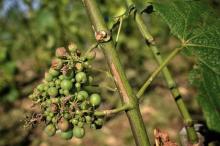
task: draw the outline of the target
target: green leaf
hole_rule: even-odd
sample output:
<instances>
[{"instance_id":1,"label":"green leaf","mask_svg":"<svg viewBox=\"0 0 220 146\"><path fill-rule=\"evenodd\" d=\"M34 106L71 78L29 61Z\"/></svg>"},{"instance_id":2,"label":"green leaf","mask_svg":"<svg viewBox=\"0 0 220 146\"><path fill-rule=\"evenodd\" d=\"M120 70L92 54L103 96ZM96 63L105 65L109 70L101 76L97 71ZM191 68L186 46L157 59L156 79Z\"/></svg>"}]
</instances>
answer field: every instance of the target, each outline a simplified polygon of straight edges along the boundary
<instances>
[{"instance_id":1,"label":"green leaf","mask_svg":"<svg viewBox=\"0 0 220 146\"><path fill-rule=\"evenodd\" d=\"M168 25L172 33L180 39L184 48L190 55L194 56L197 60L197 67L191 74L191 82L194 82L199 89L199 95L197 99L201 106L205 116L208 125L210 129L220 132L220 18L218 18L209 6L204 2L193 0L164 0L157 2L153 3L154 8L159 15L163 18Z\"/></svg>"}]
</instances>

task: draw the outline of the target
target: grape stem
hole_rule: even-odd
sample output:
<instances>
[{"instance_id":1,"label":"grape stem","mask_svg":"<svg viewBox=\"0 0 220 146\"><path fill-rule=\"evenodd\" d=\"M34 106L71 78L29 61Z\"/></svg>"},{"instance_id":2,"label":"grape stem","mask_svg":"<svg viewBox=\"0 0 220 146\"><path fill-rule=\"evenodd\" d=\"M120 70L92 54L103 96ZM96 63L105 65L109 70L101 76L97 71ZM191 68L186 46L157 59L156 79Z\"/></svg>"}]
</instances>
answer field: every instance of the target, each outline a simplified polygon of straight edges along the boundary
<instances>
[{"instance_id":1,"label":"grape stem","mask_svg":"<svg viewBox=\"0 0 220 146\"><path fill-rule=\"evenodd\" d=\"M115 109L108 110L96 111L95 111L94 115L97 116L109 116L113 114L116 114L120 112L126 111L132 109L132 106L128 104L124 104L124 105Z\"/></svg>"},{"instance_id":2,"label":"grape stem","mask_svg":"<svg viewBox=\"0 0 220 146\"><path fill-rule=\"evenodd\" d=\"M136 95L138 98L142 98L141 97L152 82L157 76L164 68L170 61L171 60L182 50L182 47L178 48L177 48L173 50L170 54L160 65L151 75L141 87L138 91Z\"/></svg>"},{"instance_id":3,"label":"grape stem","mask_svg":"<svg viewBox=\"0 0 220 146\"><path fill-rule=\"evenodd\" d=\"M136 96L140 98L144 93L144 92L153 80L159 73L161 70L163 74L165 79L174 99L175 99L176 104L186 124L186 129L189 140L192 143L198 143L198 137L194 128L193 120L192 119L184 103L175 81L171 73L166 65L167 65L172 58L180 52L183 47L175 49L170 55L171 56L167 57L164 61L159 50L154 44L153 37L149 31L147 26L144 21L141 15L137 10L134 5L136 5L135 4L132 0L126 0L127 5L128 7L133 6L134 6L134 9L133 8L134 13L133 13L137 26L143 37L146 41L147 47L149 47L155 58L155 59L160 66L153 73L150 77L141 88L138 92Z\"/></svg>"},{"instance_id":4,"label":"grape stem","mask_svg":"<svg viewBox=\"0 0 220 146\"><path fill-rule=\"evenodd\" d=\"M91 45L87 50L85 53L85 56L98 46L99 44L97 41L96 43Z\"/></svg>"}]
</instances>

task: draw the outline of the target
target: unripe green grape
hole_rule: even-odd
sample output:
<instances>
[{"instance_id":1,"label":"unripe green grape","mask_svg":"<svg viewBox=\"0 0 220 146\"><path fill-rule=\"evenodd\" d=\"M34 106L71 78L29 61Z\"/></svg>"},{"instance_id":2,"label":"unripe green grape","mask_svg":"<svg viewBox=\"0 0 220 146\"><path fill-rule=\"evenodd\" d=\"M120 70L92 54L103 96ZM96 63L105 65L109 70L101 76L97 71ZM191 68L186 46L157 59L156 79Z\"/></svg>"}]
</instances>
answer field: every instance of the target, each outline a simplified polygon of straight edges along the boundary
<instances>
[{"instance_id":1,"label":"unripe green grape","mask_svg":"<svg viewBox=\"0 0 220 146\"><path fill-rule=\"evenodd\" d=\"M70 71L66 73L68 74L64 75L64 79L71 80L74 76L74 72L72 70Z\"/></svg>"},{"instance_id":2,"label":"unripe green grape","mask_svg":"<svg viewBox=\"0 0 220 146\"><path fill-rule=\"evenodd\" d=\"M92 123L91 125L90 123L90 128L96 130L97 128L96 124Z\"/></svg>"},{"instance_id":3,"label":"unripe green grape","mask_svg":"<svg viewBox=\"0 0 220 146\"><path fill-rule=\"evenodd\" d=\"M89 76L88 79L89 84L91 85L93 82L93 77L91 76Z\"/></svg>"},{"instance_id":4,"label":"unripe green grape","mask_svg":"<svg viewBox=\"0 0 220 146\"><path fill-rule=\"evenodd\" d=\"M76 82L81 83L86 83L87 79L86 73L82 72L78 72L75 77L76 81Z\"/></svg>"},{"instance_id":5,"label":"unripe green grape","mask_svg":"<svg viewBox=\"0 0 220 146\"><path fill-rule=\"evenodd\" d=\"M48 94L52 97L54 97L58 95L58 89L54 87L50 87L48 90Z\"/></svg>"},{"instance_id":6,"label":"unripe green grape","mask_svg":"<svg viewBox=\"0 0 220 146\"><path fill-rule=\"evenodd\" d=\"M77 112L74 118L74 119L79 120L80 116ZM78 111L79 110L75 111L78 112Z\"/></svg>"},{"instance_id":7,"label":"unripe green grape","mask_svg":"<svg viewBox=\"0 0 220 146\"><path fill-rule=\"evenodd\" d=\"M33 96L33 94L29 95L28 98L32 100L36 98Z\"/></svg>"},{"instance_id":8,"label":"unripe green grape","mask_svg":"<svg viewBox=\"0 0 220 146\"><path fill-rule=\"evenodd\" d=\"M95 124L99 126L102 126L104 123L103 119L99 118L95 120Z\"/></svg>"},{"instance_id":9,"label":"unripe green grape","mask_svg":"<svg viewBox=\"0 0 220 146\"><path fill-rule=\"evenodd\" d=\"M60 99L58 98L51 98L51 102L55 104L59 103Z\"/></svg>"},{"instance_id":10,"label":"unripe green grape","mask_svg":"<svg viewBox=\"0 0 220 146\"><path fill-rule=\"evenodd\" d=\"M63 64L61 59L55 58L57 59L53 59L51 65L52 68L58 70L62 68Z\"/></svg>"},{"instance_id":11,"label":"unripe green grape","mask_svg":"<svg viewBox=\"0 0 220 146\"><path fill-rule=\"evenodd\" d=\"M81 122L85 122L86 121L84 117L80 117L82 118L79 118L80 123Z\"/></svg>"},{"instance_id":12,"label":"unripe green grape","mask_svg":"<svg viewBox=\"0 0 220 146\"><path fill-rule=\"evenodd\" d=\"M85 116L86 123L91 123L92 122L92 118L89 116Z\"/></svg>"},{"instance_id":13,"label":"unripe green grape","mask_svg":"<svg viewBox=\"0 0 220 146\"><path fill-rule=\"evenodd\" d=\"M83 66L86 68L91 68L91 66L88 61L87 61L83 63Z\"/></svg>"},{"instance_id":14,"label":"unripe green grape","mask_svg":"<svg viewBox=\"0 0 220 146\"><path fill-rule=\"evenodd\" d=\"M84 122L79 121L77 125L79 127L83 127L84 126Z\"/></svg>"},{"instance_id":15,"label":"unripe green grape","mask_svg":"<svg viewBox=\"0 0 220 146\"><path fill-rule=\"evenodd\" d=\"M56 79L55 81L55 85L60 85L61 84L61 80L60 79Z\"/></svg>"},{"instance_id":16,"label":"unripe green grape","mask_svg":"<svg viewBox=\"0 0 220 146\"><path fill-rule=\"evenodd\" d=\"M81 84L77 82L76 84L75 82L75 86L78 92L79 91L80 91L81 88Z\"/></svg>"},{"instance_id":17,"label":"unripe green grape","mask_svg":"<svg viewBox=\"0 0 220 146\"><path fill-rule=\"evenodd\" d=\"M55 84L52 80L50 83L49 81L49 86L52 87L56 86L55 85Z\"/></svg>"},{"instance_id":18,"label":"unripe green grape","mask_svg":"<svg viewBox=\"0 0 220 146\"><path fill-rule=\"evenodd\" d=\"M77 125L78 124L78 120L75 118L71 120L71 122L73 125Z\"/></svg>"},{"instance_id":19,"label":"unripe green grape","mask_svg":"<svg viewBox=\"0 0 220 146\"><path fill-rule=\"evenodd\" d=\"M84 128L78 127L74 127L73 130L73 135L77 138L83 138L85 134L85 132Z\"/></svg>"},{"instance_id":20,"label":"unripe green grape","mask_svg":"<svg viewBox=\"0 0 220 146\"><path fill-rule=\"evenodd\" d=\"M47 99L46 101L47 105L50 105L52 103L51 99Z\"/></svg>"},{"instance_id":21,"label":"unripe green grape","mask_svg":"<svg viewBox=\"0 0 220 146\"><path fill-rule=\"evenodd\" d=\"M88 91L82 90L78 92L78 95L81 95L85 98L83 99L87 99L89 96L87 92Z\"/></svg>"},{"instance_id":22,"label":"unripe green grape","mask_svg":"<svg viewBox=\"0 0 220 146\"><path fill-rule=\"evenodd\" d=\"M68 113L66 113L62 116L66 119L70 119L71 117L72 116Z\"/></svg>"},{"instance_id":23,"label":"unripe green grape","mask_svg":"<svg viewBox=\"0 0 220 146\"><path fill-rule=\"evenodd\" d=\"M78 101L83 101L85 99L83 95L79 94L76 95L78 96L76 96Z\"/></svg>"},{"instance_id":24,"label":"unripe green grape","mask_svg":"<svg viewBox=\"0 0 220 146\"><path fill-rule=\"evenodd\" d=\"M58 123L58 128L62 131L66 131L70 128L70 124L69 123L66 119L62 118Z\"/></svg>"},{"instance_id":25,"label":"unripe green grape","mask_svg":"<svg viewBox=\"0 0 220 146\"><path fill-rule=\"evenodd\" d=\"M59 92L60 94L64 94L64 90L62 89L60 89Z\"/></svg>"},{"instance_id":26,"label":"unripe green grape","mask_svg":"<svg viewBox=\"0 0 220 146\"><path fill-rule=\"evenodd\" d=\"M94 60L96 56L96 52L94 51L89 52L86 56L86 59L90 60Z\"/></svg>"},{"instance_id":27,"label":"unripe green grape","mask_svg":"<svg viewBox=\"0 0 220 146\"><path fill-rule=\"evenodd\" d=\"M52 68L49 69L49 74L54 77L58 76L59 75L59 71L56 70Z\"/></svg>"},{"instance_id":28,"label":"unripe green grape","mask_svg":"<svg viewBox=\"0 0 220 146\"><path fill-rule=\"evenodd\" d=\"M89 108L89 104L86 102L82 102L80 105L80 109L83 110L87 110Z\"/></svg>"},{"instance_id":29,"label":"unripe green grape","mask_svg":"<svg viewBox=\"0 0 220 146\"><path fill-rule=\"evenodd\" d=\"M53 117L52 120L53 123L57 123L58 120L57 117Z\"/></svg>"},{"instance_id":30,"label":"unripe green grape","mask_svg":"<svg viewBox=\"0 0 220 146\"><path fill-rule=\"evenodd\" d=\"M49 124L49 126L48 124L44 130L45 132L48 136L52 136L55 135L56 131L56 129L55 125L52 124Z\"/></svg>"},{"instance_id":31,"label":"unripe green grape","mask_svg":"<svg viewBox=\"0 0 220 146\"><path fill-rule=\"evenodd\" d=\"M61 80L64 80L64 75L60 75L58 78Z\"/></svg>"},{"instance_id":32,"label":"unripe green grape","mask_svg":"<svg viewBox=\"0 0 220 146\"><path fill-rule=\"evenodd\" d=\"M48 116L46 116L46 121L50 122L52 119L52 117Z\"/></svg>"},{"instance_id":33,"label":"unripe green grape","mask_svg":"<svg viewBox=\"0 0 220 146\"><path fill-rule=\"evenodd\" d=\"M66 79L62 81L61 84L61 88L65 90L70 90L72 87L72 82L70 80L66 80Z\"/></svg>"},{"instance_id":34,"label":"unripe green grape","mask_svg":"<svg viewBox=\"0 0 220 146\"><path fill-rule=\"evenodd\" d=\"M47 96L47 92L43 92L42 95L42 97L46 97Z\"/></svg>"},{"instance_id":35,"label":"unripe green grape","mask_svg":"<svg viewBox=\"0 0 220 146\"><path fill-rule=\"evenodd\" d=\"M68 140L72 138L73 136L73 131L72 130L68 130L70 131L62 132L60 133L60 137L66 140Z\"/></svg>"},{"instance_id":36,"label":"unripe green grape","mask_svg":"<svg viewBox=\"0 0 220 146\"><path fill-rule=\"evenodd\" d=\"M37 86L37 90L41 91L41 93L44 89L44 85L42 84L41 84Z\"/></svg>"},{"instance_id":37,"label":"unripe green grape","mask_svg":"<svg viewBox=\"0 0 220 146\"><path fill-rule=\"evenodd\" d=\"M63 94L67 96L67 95L71 94L69 92L69 90L65 90L64 89Z\"/></svg>"},{"instance_id":38,"label":"unripe green grape","mask_svg":"<svg viewBox=\"0 0 220 146\"><path fill-rule=\"evenodd\" d=\"M73 43L72 43L69 45L68 46L69 51L73 53L76 52L77 48L77 45Z\"/></svg>"},{"instance_id":39,"label":"unripe green grape","mask_svg":"<svg viewBox=\"0 0 220 146\"><path fill-rule=\"evenodd\" d=\"M45 79L48 83L49 82L53 80L53 76L50 74L46 73L45 75Z\"/></svg>"},{"instance_id":40,"label":"unripe green grape","mask_svg":"<svg viewBox=\"0 0 220 146\"><path fill-rule=\"evenodd\" d=\"M99 94L92 94L90 97L90 102L92 106L99 106L101 102L101 98Z\"/></svg>"},{"instance_id":41,"label":"unripe green grape","mask_svg":"<svg viewBox=\"0 0 220 146\"><path fill-rule=\"evenodd\" d=\"M54 115L54 113L50 112L49 111L48 116L52 118Z\"/></svg>"}]
</instances>

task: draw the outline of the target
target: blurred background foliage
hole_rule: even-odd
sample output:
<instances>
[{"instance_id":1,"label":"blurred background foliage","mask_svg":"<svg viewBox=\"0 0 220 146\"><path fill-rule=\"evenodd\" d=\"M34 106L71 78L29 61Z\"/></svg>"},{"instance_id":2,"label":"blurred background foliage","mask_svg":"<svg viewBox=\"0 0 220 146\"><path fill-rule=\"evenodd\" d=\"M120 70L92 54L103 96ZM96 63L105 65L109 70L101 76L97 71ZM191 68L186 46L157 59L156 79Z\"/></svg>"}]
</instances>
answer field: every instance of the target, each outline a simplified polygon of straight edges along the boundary
<instances>
[{"instance_id":1,"label":"blurred background foliage","mask_svg":"<svg viewBox=\"0 0 220 146\"><path fill-rule=\"evenodd\" d=\"M88 145L92 146L103 145L119 146L126 145L134 145L133 139L128 124L120 125L127 122L125 115L116 117L110 122L106 122L106 126L100 131L90 131L84 140L63 141L58 138L48 138L42 134L42 125L36 126L39 128L23 128L24 114L34 110L30 108L30 101L26 98L44 75L44 72L50 67L50 62L54 55L55 48L62 46L66 46L70 43L76 43L80 49L85 50L95 42L91 27L80 0L59 0L55 1L43 0L0 0L0 107L0 146L13 145L29 145L34 146L39 145L43 146L48 145ZM123 21L122 30L120 34L117 47L128 78L134 90L137 90L146 78L157 66L150 51L145 47L144 42L132 18ZM153 84L146 94L146 98L141 105L142 113L152 140L152 135L153 129L158 127L167 130L173 139L178 140L177 134L183 124L175 105L161 77L159 77ZM170 65L171 70L175 76L185 100L191 112L197 120L202 120L201 112L193 97L196 91L194 88L190 87L187 81L187 74L193 63L193 59L178 55ZM97 58L94 64L94 73L97 78L94 80L103 87L102 94L105 101L101 108L113 108L120 104L115 91L113 82L108 75L106 63L100 50L97 50ZM168 27L154 14L150 16L144 13L143 15L146 22L149 25L158 45L165 57L178 43L175 37L170 36ZM125 1L112 0L99 0L100 7L107 23L110 29L116 17L126 12ZM219 0L207 0L220 14ZM139 9L142 10L146 7L146 1L136 0ZM117 33L117 29L113 29L114 37ZM118 129L121 129L119 134Z\"/></svg>"}]
</instances>

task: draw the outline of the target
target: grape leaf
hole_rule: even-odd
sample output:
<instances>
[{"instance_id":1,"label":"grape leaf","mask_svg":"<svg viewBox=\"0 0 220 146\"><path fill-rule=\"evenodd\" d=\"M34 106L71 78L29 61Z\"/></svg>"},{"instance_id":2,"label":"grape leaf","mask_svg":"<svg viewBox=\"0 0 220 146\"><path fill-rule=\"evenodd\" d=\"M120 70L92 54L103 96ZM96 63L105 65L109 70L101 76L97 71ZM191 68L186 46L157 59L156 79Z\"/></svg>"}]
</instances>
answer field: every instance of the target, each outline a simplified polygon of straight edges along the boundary
<instances>
[{"instance_id":1,"label":"grape leaf","mask_svg":"<svg viewBox=\"0 0 220 146\"><path fill-rule=\"evenodd\" d=\"M195 57L197 61L196 67L193 72L191 80L195 83L199 90L199 94L197 99L203 110L207 123L208 127L213 130L220 132L220 20L212 10L206 3L196 0L165 0L161 1L155 2L153 4L155 10L165 21L168 25L170 29L172 34L176 36L180 39L182 43L182 47L188 52L187 54Z\"/></svg>"}]
</instances>

